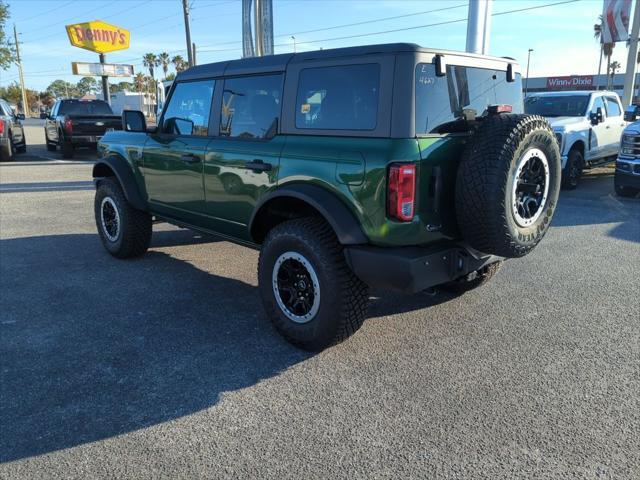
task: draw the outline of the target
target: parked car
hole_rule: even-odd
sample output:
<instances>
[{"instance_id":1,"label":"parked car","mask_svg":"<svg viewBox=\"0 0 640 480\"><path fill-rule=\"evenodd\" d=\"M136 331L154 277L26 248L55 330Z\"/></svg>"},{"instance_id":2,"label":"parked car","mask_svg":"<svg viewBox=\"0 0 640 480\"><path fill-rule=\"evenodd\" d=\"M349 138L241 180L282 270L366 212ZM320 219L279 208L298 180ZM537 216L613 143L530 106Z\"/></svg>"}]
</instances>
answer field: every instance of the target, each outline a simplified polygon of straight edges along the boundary
<instances>
[{"instance_id":1,"label":"parked car","mask_svg":"<svg viewBox=\"0 0 640 480\"><path fill-rule=\"evenodd\" d=\"M623 133L620 149L617 159L614 180L614 187L617 194L624 197L634 197L640 194L640 121L636 121L626 127ZM635 110L631 114L637 118ZM628 118L633 118L629 115Z\"/></svg>"},{"instance_id":2,"label":"parked car","mask_svg":"<svg viewBox=\"0 0 640 480\"><path fill-rule=\"evenodd\" d=\"M99 159L93 169L96 188L94 207L96 226L105 249L116 258L141 256L149 247L154 219L218 235L239 244L259 249L258 288L266 313L282 336L305 349L317 350L347 338L364 323L370 287L415 293L434 286L461 292L482 286L494 276L505 259L530 253L547 232L556 207L560 184L560 153L549 123L540 116L524 115L520 69L514 60L421 48L412 44L389 44L267 56L196 66L178 74L156 128L149 128L141 111L123 111L124 131L106 133L98 147Z\"/></svg>"},{"instance_id":3,"label":"parked car","mask_svg":"<svg viewBox=\"0 0 640 480\"><path fill-rule=\"evenodd\" d=\"M117 130L121 129L121 117L114 114L107 102L100 100L64 99L55 102L45 121L45 139L48 151L55 151L60 147L63 158L72 158L75 149L80 147L91 148L96 148L97 143L107 130L112 129Z\"/></svg>"},{"instance_id":4,"label":"parked car","mask_svg":"<svg viewBox=\"0 0 640 480\"><path fill-rule=\"evenodd\" d=\"M563 91L530 94L525 100L525 112L543 116L549 120L559 143L562 157L562 187L569 189L576 189L584 168L616 160L622 132L627 124L623 114L623 110L620 99L616 93L611 91Z\"/></svg>"},{"instance_id":5,"label":"parked car","mask_svg":"<svg viewBox=\"0 0 640 480\"><path fill-rule=\"evenodd\" d=\"M22 121L24 118L24 114L16 114L7 101L0 98L0 161L12 161L17 153L25 153L27 146Z\"/></svg>"}]
</instances>

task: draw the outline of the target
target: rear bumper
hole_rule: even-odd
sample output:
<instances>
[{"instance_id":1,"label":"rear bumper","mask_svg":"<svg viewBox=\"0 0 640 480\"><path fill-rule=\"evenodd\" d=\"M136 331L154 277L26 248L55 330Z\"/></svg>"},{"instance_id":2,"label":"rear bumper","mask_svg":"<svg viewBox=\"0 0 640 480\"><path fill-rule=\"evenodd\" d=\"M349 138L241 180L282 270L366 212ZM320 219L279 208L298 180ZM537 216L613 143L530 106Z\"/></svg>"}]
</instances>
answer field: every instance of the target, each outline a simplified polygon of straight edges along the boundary
<instances>
[{"instance_id":1,"label":"rear bumper","mask_svg":"<svg viewBox=\"0 0 640 480\"><path fill-rule=\"evenodd\" d=\"M345 256L348 264L354 273L363 281L372 287L397 291L407 293L413 293L457 279L496 261L502 260L502 258L477 252L463 245L450 245L431 248L410 247L392 248L384 248L368 246L345 247Z\"/></svg>"},{"instance_id":2,"label":"rear bumper","mask_svg":"<svg viewBox=\"0 0 640 480\"><path fill-rule=\"evenodd\" d=\"M98 143L103 135L102 133L98 135L72 135L71 137L67 137L64 139L74 145L94 145Z\"/></svg>"}]
</instances>

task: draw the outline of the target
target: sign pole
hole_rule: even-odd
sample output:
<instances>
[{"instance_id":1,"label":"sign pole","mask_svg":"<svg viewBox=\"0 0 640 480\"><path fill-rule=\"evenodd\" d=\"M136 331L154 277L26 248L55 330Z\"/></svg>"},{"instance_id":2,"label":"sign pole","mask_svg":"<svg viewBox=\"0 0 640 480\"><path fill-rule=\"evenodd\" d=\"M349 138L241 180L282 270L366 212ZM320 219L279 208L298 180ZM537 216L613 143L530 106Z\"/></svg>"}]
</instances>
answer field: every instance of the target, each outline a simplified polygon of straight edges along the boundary
<instances>
[{"instance_id":1,"label":"sign pole","mask_svg":"<svg viewBox=\"0 0 640 480\"><path fill-rule=\"evenodd\" d=\"M640 31L640 2L636 1L634 12L632 29L629 41L628 55L626 69L622 102L624 107L630 105L633 100L633 94L638 56L638 38Z\"/></svg>"},{"instance_id":2,"label":"sign pole","mask_svg":"<svg viewBox=\"0 0 640 480\"><path fill-rule=\"evenodd\" d=\"M109 87L108 76L103 75L102 77L101 75L102 81L102 88L104 100L109 104L110 104L110 96ZM100 63L105 65L106 56L103 54L99 54Z\"/></svg>"}]
</instances>

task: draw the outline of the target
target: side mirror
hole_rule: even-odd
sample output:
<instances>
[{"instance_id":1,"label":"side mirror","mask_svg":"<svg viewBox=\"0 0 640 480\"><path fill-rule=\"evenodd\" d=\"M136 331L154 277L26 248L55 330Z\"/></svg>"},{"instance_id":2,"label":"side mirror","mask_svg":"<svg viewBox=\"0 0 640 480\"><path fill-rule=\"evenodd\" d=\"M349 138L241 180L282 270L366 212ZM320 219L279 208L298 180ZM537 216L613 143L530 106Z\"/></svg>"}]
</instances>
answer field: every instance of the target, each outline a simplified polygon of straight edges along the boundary
<instances>
[{"instance_id":1,"label":"side mirror","mask_svg":"<svg viewBox=\"0 0 640 480\"><path fill-rule=\"evenodd\" d=\"M17 119L20 120L25 120L25 114L21 113L18 113L16 116Z\"/></svg>"},{"instance_id":2,"label":"side mirror","mask_svg":"<svg viewBox=\"0 0 640 480\"><path fill-rule=\"evenodd\" d=\"M598 107L596 111L597 112L591 112L590 116L590 120L593 126L597 125L603 121L603 117L602 108Z\"/></svg>"},{"instance_id":3,"label":"side mirror","mask_svg":"<svg viewBox=\"0 0 640 480\"><path fill-rule=\"evenodd\" d=\"M628 122L634 122L639 119L640 113L640 107L636 106L631 106L631 108L627 110L625 110L624 115L624 120Z\"/></svg>"},{"instance_id":4,"label":"side mirror","mask_svg":"<svg viewBox=\"0 0 640 480\"><path fill-rule=\"evenodd\" d=\"M137 132L146 132L146 120L143 113L141 111L131 110L124 110L122 113L122 128L124 131Z\"/></svg>"}]
</instances>

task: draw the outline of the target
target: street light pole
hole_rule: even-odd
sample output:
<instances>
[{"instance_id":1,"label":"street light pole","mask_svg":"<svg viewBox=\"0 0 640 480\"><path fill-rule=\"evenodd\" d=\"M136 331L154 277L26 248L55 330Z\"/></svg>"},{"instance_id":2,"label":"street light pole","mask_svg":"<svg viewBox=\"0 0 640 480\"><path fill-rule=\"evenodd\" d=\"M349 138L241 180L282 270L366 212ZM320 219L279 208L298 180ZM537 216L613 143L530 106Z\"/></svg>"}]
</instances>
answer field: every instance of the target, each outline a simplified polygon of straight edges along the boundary
<instances>
[{"instance_id":1,"label":"street light pole","mask_svg":"<svg viewBox=\"0 0 640 480\"><path fill-rule=\"evenodd\" d=\"M525 97L528 91L528 84L529 72L530 60L531 52L534 50L532 49L528 49L527 68L526 70L525 87L524 89Z\"/></svg>"},{"instance_id":2,"label":"street light pole","mask_svg":"<svg viewBox=\"0 0 640 480\"><path fill-rule=\"evenodd\" d=\"M289 37L293 40L293 50L295 54L296 52L296 40L295 36L294 36Z\"/></svg>"}]
</instances>

